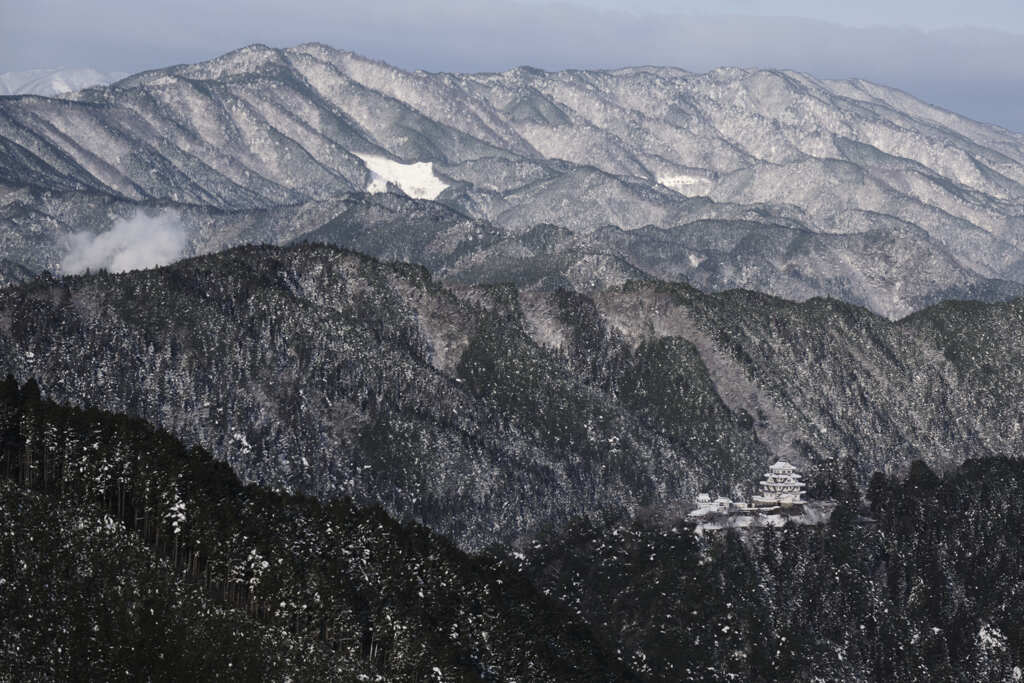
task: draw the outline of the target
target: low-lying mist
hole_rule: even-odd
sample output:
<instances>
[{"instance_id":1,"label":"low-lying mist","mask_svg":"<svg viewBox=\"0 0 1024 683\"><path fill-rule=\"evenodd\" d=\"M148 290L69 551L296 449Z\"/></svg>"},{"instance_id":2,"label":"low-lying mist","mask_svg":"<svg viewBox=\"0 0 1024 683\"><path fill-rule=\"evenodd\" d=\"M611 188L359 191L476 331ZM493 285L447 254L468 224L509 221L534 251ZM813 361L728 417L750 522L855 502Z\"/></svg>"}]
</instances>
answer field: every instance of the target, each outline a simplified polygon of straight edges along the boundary
<instances>
[{"instance_id":1,"label":"low-lying mist","mask_svg":"<svg viewBox=\"0 0 1024 683\"><path fill-rule=\"evenodd\" d=\"M118 220L109 230L101 233L81 232L72 234L69 239L68 250L61 263L62 273L75 274L91 270L106 270L110 272L122 272L166 265L183 257L188 242L187 231L176 212L166 211L155 216L137 214L131 218Z\"/></svg>"}]
</instances>

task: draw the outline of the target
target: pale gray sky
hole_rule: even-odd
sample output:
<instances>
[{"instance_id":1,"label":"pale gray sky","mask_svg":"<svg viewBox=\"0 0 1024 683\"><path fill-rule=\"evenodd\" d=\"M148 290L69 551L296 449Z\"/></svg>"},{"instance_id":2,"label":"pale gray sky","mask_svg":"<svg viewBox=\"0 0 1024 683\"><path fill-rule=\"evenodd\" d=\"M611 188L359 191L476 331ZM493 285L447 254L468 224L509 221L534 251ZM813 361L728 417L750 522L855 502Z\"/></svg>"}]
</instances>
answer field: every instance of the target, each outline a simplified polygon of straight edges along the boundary
<instances>
[{"instance_id":1,"label":"pale gray sky","mask_svg":"<svg viewBox=\"0 0 1024 683\"><path fill-rule=\"evenodd\" d=\"M713 5L705 1L683 0L584 0L576 4L602 9L626 9L638 13L729 14L764 16L787 16L808 18L855 27L878 26L907 26L925 29L932 29L969 26L1024 33L1024 5L1018 0L777 0L719 0ZM545 5L555 4L548 0L523 0L532 4Z\"/></svg>"},{"instance_id":2,"label":"pale gray sky","mask_svg":"<svg viewBox=\"0 0 1024 683\"><path fill-rule=\"evenodd\" d=\"M179 0L175 2L127 0L0 0L0 72L59 66L88 66L111 71L132 71L206 59L256 41L280 47L316 40L405 67L460 71L502 70L522 63L548 69L663 64L699 71L723 65L789 68L831 78L859 77L897 87L928 101L978 119L1024 132L1024 4L1018 0L842 0L720 0L713 4L683 0L579 0L575 2L471 0Z\"/></svg>"}]
</instances>

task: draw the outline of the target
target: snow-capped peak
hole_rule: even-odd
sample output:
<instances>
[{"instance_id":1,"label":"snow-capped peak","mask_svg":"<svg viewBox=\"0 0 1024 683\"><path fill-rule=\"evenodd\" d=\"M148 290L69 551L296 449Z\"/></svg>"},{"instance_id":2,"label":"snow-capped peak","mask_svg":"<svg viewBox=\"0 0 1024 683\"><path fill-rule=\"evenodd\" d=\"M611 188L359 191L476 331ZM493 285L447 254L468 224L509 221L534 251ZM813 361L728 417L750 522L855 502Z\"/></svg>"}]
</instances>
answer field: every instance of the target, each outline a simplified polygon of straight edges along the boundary
<instances>
[{"instance_id":1,"label":"snow-capped peak","mask_svg":"<svg viewBox=\"0 0 1024 683\"><path fill-rule=\"evenodd\" d=\"M57 68L55 69L40 69L0 74L0 95L8 95L31 94L45 96L57 96L72 93L87 88L112 83L129 75L122 72L101 72L91 68Z\"/></svg>"}]
</instances>

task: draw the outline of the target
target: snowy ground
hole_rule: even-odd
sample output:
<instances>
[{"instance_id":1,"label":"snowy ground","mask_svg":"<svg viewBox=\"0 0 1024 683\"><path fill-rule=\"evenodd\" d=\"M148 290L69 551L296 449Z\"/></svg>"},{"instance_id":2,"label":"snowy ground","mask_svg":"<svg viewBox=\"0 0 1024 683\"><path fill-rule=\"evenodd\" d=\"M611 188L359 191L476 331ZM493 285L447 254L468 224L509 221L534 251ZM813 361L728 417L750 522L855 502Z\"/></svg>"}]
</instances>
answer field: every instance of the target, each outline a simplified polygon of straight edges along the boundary
<instances>
[{"instance_id":1,"label":"snowy ground","mask_svg":"<svg viewBox=\"0 0 1024 683\"><path fill-rule=\"evenodd\" d=\"M386 192L388 182L400 187L404 193L411 197L421 199L435 199L449 186L435 175L432 162L422 162L405 164L379 156L360 154L356 154L366 165L372 175L372 179L366 190L371 193Z\"/></svg>"},{"instance_id":2,"label":"snowy ground","mask_svg":"<svg viewBox=\"0 0 1024 683\"><path fill-rule=\"evenodd\" d=\"M699 535L708 530L717 530L731 528L766 527L781 527L788 522L804 525L814 525L827 523L836 504L829 501L814 501L805 504L803 513L798 515L792 515L773 513L750 513L716 514L712 513L702 517L695 527L695 533Z\"/></svg>"},{"instance_id":3,"label":"snowy ground","mask_svg":"<svg viewBox=\"0 0 1024 683\"><path fill-rule=\"evenodd\" d=\"M656 179L658 183L673 190L680 194L690 197L705 196L709 193L713 183L708 179L696 176L678 175L673 176L658 176Z\"/></svg>"}]
</instances>

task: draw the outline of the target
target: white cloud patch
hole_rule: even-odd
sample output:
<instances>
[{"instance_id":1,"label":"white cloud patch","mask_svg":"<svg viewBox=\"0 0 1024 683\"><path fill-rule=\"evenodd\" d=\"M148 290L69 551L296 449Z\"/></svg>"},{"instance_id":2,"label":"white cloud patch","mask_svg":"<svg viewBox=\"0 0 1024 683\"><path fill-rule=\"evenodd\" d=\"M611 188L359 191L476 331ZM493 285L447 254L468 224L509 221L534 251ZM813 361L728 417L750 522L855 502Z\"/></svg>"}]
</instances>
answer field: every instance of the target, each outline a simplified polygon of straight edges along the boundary
<instances>
[{"instance_id":1,"label":"white cloud patch","mask_svg":"<svg viewBox=\"0 0 1024 683\"><path fill-rule=\"evenodd\" d=\"M165 212L152 217L140 214L128 219L119 220L107 231L97 234L86 232L74 233L69 239L69 248L61 264L62 272L70 274L82 273L88 269L93 270L105 269L111 272L122 272L166 265L180 259L184 253L188 243L187 232L178 215L173 212Z\"/></svg>"}]
</instances>

